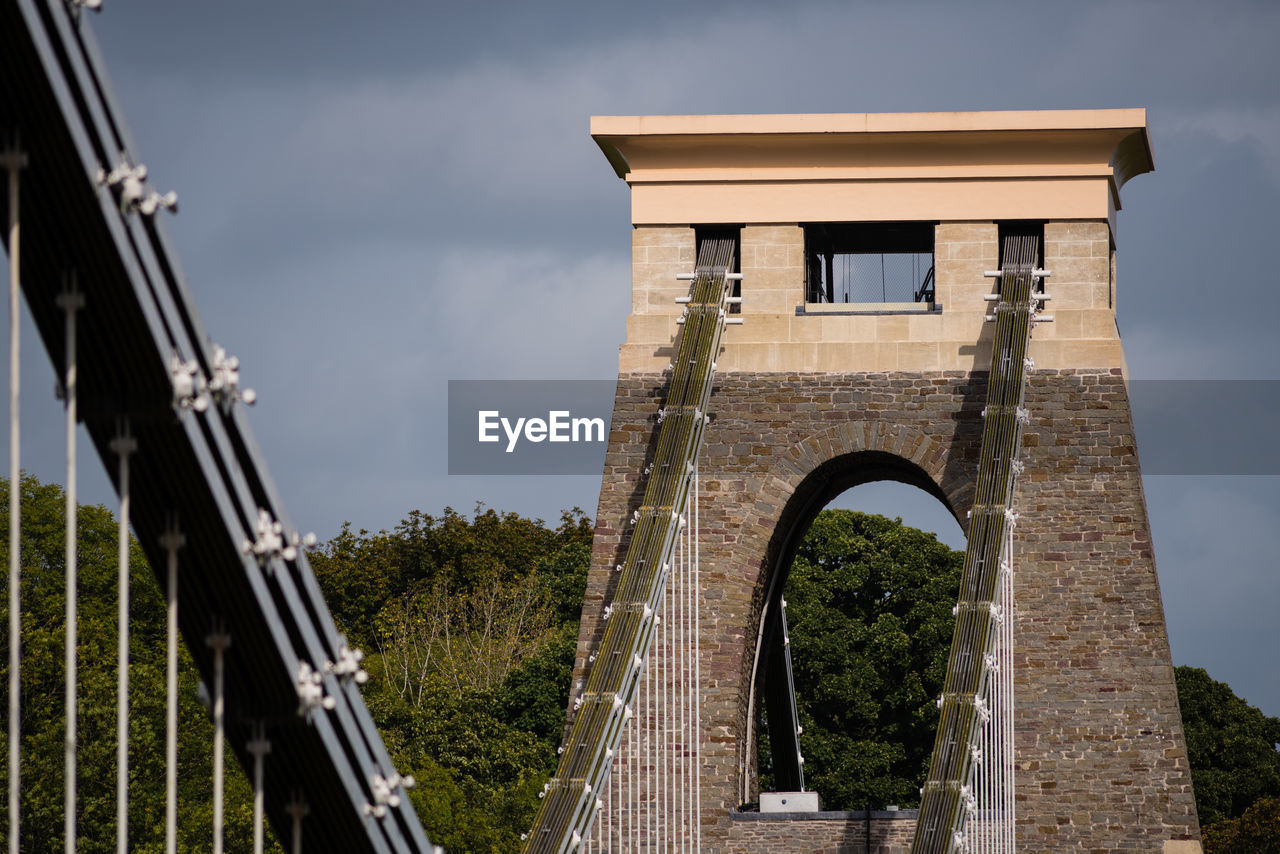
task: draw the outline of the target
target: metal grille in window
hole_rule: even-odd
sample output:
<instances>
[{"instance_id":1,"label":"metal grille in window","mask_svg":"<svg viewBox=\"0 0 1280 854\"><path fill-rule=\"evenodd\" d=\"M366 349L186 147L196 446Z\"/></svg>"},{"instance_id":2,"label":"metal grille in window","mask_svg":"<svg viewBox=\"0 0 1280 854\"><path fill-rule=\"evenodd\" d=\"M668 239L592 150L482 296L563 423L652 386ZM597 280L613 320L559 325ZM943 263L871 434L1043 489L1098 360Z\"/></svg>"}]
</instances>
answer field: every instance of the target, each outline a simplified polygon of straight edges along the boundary
<instances>
[{"instance_id":1,"label":"metal grille in window","mask_svg":"<svg viewBox=\"0 0 1280 854\"><path fill-rule=\"evenodd\" d=\"M934 302L933 248L933 227L931 223L846 224L826 223L805 226L806 248L806 301L811 303Z\"/></svg>"}]
</instances>

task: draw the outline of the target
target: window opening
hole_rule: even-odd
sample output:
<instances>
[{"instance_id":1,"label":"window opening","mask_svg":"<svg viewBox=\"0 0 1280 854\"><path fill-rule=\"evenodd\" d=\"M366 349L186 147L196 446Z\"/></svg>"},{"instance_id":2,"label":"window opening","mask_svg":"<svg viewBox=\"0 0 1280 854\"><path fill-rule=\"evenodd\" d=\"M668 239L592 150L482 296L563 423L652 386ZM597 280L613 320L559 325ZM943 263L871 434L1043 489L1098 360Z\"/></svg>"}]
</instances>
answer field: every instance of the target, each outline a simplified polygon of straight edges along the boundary
<instances>
[{"instance_id":1,"label":"window opening","mask_svg":"<svg viewBox=\"0 0 1280 854\"><path fill-rule=\"evenodd\" d=\"M817 223L804 225L806 260L806 303L934 303L934 223L906 222L902 223Z\"/></svg>"}]
</instances>

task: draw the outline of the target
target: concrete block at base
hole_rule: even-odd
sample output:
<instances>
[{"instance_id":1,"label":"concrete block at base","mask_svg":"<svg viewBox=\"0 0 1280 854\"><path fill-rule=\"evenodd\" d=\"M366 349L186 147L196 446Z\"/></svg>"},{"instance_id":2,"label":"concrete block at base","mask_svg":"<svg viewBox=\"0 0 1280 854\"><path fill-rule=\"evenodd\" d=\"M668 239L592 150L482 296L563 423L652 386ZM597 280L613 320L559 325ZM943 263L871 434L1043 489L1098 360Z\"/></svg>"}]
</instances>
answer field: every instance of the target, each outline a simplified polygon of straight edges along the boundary
<instances>
[{"instance_id":1,"label":"concrete block at base","mask_svg":"<svg viewBox=\"0 0 1280 854\"><path fill-rule=\"evenodd\" d=\"M1163 854L1203 854L1203 850L1200 842L1192 840L1166 840L1163 846Z\"/></svg>"},{"instance_id":2,"label":"concrete block at base","mask_svg":"<svg viewBox=\"0 0 1280 854\"><path fill-rule=\"evenodd\" d=\"M814 791L807 792L760 792L760 812L764 813L775 812L818 812L820 808L818 792Z\"/></svg>"}]
</instances>

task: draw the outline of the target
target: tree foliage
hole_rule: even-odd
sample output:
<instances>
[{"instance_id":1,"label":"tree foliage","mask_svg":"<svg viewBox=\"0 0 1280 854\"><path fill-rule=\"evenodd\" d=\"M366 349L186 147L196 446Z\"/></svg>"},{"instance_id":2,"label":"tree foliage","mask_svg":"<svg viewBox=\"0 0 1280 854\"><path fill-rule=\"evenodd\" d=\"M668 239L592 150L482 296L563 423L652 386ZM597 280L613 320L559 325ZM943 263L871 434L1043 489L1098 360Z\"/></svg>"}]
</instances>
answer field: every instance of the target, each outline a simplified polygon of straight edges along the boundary
<instances>
[{"instance_id":1,"label":"tree foliage","mask_svg":"<svg viewBox=\"0 0 1280 854\"><path fill-rule=\"evenodd\" d=\"M1181 666L1175 669L1179 699L1200 822L1205 829L1206 850L1211 837L1228 847L1212 849L1224 851L1257 851L1278 849L1239 847L1221 840L1251 838L1244 831L1254 819L1244 819L1251 808L1261 803L1254 815L1275 814L1276 805L1266 806L1263 801L1280 797L1280 718L1267 716L1235 694L1226 683L1213 680L1204 669Z\"/></svg>"},{"instance_id":2,"label":"tree foliage","mask_svg":"<svg viewBox=\"0 0 1280 854\"><path fill-rule=\"evenodd\" d=\"M1220 821L1205 828L1203 836L1204 854L1280 854L1280 797L1265 797L1256 801L1239 817Z\"/></svg>"},{"instance_id":3,"label":"tree foliage","mask_svg":"<svg viewBox=\"0 0 1280 854\"><path fill-rule=\"evenodd\" d=\"M414 512L390 533L343 530L311 559L336 620L355 644L373 652L366 664L371 676L364 695L400 772L413 774L421 784L409 793L432 841L458 851L515 851L532 821L540 788L554 770L564 718L593 529L581 511L566 512L554 530L537 521L480 507L470 519L449 508L439 517Z\"/></svg>"},{"instance_id":4,"label":"tree foliage","mask_svg":"<svg viewBox=\"0 0 1280 854\"><path fill-rule=\"evenodd\" d=\"M933 743L938 713L935 701L942 687L954 619L953 612L964 557L930 535L884 517L845 510L824 510L815 518L793 561L785 592L807 787L818 790L827 809L880 808L890 803L916 805ZM769 786L767 746L762 753L762 788Z\"/></svg>"}]
</instances>

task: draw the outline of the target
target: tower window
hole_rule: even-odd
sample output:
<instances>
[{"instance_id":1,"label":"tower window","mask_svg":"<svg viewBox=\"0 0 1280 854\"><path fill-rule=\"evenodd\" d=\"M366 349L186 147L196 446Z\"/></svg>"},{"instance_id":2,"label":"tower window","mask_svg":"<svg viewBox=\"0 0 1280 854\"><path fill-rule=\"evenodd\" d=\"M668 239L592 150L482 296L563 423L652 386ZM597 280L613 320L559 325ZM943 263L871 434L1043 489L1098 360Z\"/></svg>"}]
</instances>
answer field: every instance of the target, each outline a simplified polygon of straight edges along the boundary
<instances>
[{"instance_id":1,"label":"tower window","mask_svg":"<svg viewBox=\"0 0 1280 854\"><path fill-rule=\"evenodd\" d=\"M806 303L932 303L934 299L934 224L927 222L899 223L817 223L805 225Z\"/></svg>"}]
</instances>

